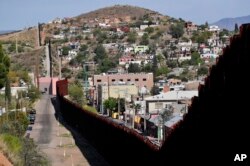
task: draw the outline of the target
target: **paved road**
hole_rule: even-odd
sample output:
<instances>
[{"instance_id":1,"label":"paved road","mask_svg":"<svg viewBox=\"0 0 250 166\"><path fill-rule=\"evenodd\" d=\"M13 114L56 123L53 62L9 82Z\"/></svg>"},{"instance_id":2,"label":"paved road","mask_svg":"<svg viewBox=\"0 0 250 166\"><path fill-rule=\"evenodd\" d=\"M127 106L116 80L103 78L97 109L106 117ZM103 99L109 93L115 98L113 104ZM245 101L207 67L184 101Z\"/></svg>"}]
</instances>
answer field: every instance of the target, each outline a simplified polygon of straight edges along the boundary
<instances>
[{"instance_id":1,"label":"paved road","mask_svg":"<svg viewBox=\"0 0 250 166\"><path fill-rule=\"evenodd\" d=\"M76 165L81 166L89 166L87 165L96 166L108 166L108 165L101 155L97 153L95 149L76 131L71 128L66 124L64 123L62 117L59 121L63 123L62 124L58 122L55 116L55 109L51 101L55 101L53 97L45 94L41 98L39 102L37 102L35 107L37 111L35 124L34 124L31 132L30 133L30 137L34 139L34 140L45 154L47 155L51 162L52 166Z\"/></svg>"},{"instance_id":2,"label":"paved road","mask_svg":"<svg viewBox=\"0 0 250 166\"><path fill-rule=\"evenodd\" d=\"M52 134L52 127L54 127L52 123L54 121L55 121L54 115L53 108L50 101L50 98L47 94L46 96L44 95L40 101L36 106L37 108L35 109L39 110L37 115L36 124L38 124L33 126L39 126L40 131L38 132L39 134L37 142L39 144L49 144L51 140Z\"/></svg>"}]
</instances>

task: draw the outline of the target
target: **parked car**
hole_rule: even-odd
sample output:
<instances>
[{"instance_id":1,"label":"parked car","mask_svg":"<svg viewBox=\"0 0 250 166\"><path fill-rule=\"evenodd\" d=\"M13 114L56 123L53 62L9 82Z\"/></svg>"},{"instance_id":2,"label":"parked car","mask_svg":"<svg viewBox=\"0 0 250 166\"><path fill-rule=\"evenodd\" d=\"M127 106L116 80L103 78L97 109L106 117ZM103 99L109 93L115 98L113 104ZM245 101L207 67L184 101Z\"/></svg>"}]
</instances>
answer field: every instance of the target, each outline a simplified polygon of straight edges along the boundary
<instances>
[{"instance_id":1,"label":"parked car","mask_svg":"<svg viewBox=\"0 0 250 166\"><path fill-rule=\"evenodd\" d=\"M34 119L30 119L29 124L34 124L35 122L35 120Z\"/></svg>"},{"instance_id":2,"label":"parked car","mask_svg":"<svg viewBox=\"0 0 250 166\"><path fill-rule=\"evenodd\" d=\"M36 114L32 113L30 113L29 112L28 117L30 124L34 124L36 118Z\"/></svg>"},{"instance_id":3,"label":"parked car","mask_svg":"<svg viewBox=\"0 0 250 166\"><path fill-rule=\"evenodd\" d=\"M27 114L36 114L36 109L32 108L27 110Z\"/></svg>"},{"instance_id":4,"label":"parked car","mask_svg":"<svg viewBox=\"0 0 250 166\"><path fill-rule=\"evenodd\" d=\"M29 113L30 114L36 114L36 110L33 108L32 108Z\"/></svg>"}]
</instances>

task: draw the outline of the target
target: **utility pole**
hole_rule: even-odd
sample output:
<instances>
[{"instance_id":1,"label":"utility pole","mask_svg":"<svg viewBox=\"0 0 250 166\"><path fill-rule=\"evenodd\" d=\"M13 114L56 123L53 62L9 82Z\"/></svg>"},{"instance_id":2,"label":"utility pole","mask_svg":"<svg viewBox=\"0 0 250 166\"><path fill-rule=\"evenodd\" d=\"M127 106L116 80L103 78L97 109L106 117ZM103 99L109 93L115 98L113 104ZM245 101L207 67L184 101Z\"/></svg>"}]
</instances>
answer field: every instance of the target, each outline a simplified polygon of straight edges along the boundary
<instances>
[{"instance_id":1,"label":"utility pole","mask_svg":"<svg viewBox=\"0 0 250 166\"><path fill-rule=\"evenodd\" d=\"M61 55L61 49L59 48L60 49L56 48L58 52L59 66L59 79L60 81L62 77L61 76L61 62L62 64Z\"/></svg>"},{"instance_id":2,"label":"utility pole","mask_svg":"<svg viewBox=\"0 0 250 166\"><path fill-rule=\"evenodd\" d=\"M118 95L118 121L120 118L120 92Z\"/></svg>"},{"instance_id":3,"label":"utility pole","mask_svg":"<svg viewBox=\"0 0 250 166\"><path fill-rule=\"evenodd\" d=\"M101 108L102 116L104 114L104 110L103 105L104 95L103 97L104 89L102 85L101 88L101 93L102 91L101 96Z\"/></svg>"},{"instance_id":4,"label":"utility pole","mask_svg":"<svg viewBox=\"0 0 250 166\"><path fill-rule=\"evenodd\" d=\"M109 84L109 75L107 75L107 79L108 91L108 99L110 97Z\"/></svg>"},{"instance_id":5,"label":"utility pole","mask_svg":"<svg viewBox=\"0 0 250 166\"><path fill-rule=\"evenodd\" d=\"M87 64L84 63L83 66L83 83L84 89L83 87L84 91L83 89L84 93L84 106L86 103L87 97L88 83L88 75L86 67Z\"/></svg>"},{"instance_id":6,"label":"utility pole","mask_svg":"<svg viewBox=\"0 0 250 166\"><path fill-rule=\"evenodd\" d=\"M53 78L53 65L52 52L51 44L51 40L49 40L49 47L48 45L49 49L49 58L50 64L49 62L50 68L49 66L50 73L50 77Z\"/></svg>"},{"instance_id":7,"label":"utility pole","mask_svg":"<svg viewBox=\"0 0 250 166\"><path fill-rule=\"evenodd\" d=\"M35 75L37 83L37 87L39 90L39 69L38 62L38 58L36 55L36 59L35 70Z\"/></svg>"},{"instance_id":8,"label":"utility pole","mask_svg":"<svg viewBox=\"0 0 250 166\"><path fill-rule=\"evenodd\" d=\"M146 108L144 111L144 134L146 131ZM144 108L142 105L141 108ZM143 112L143 109L142 110Z\"/></svg>"},{"instance_id":9,"label":"utility pole","mask_svg":"<svg viewBox=\"0 0 250 166\"><path fill-rule=\"evenodd\" d=\"M133 119L132 123L132 127L134 130L134 126L135 114L135 109L133 107L133 116L132 120Z\"/></svg>"},{"instance_id":10,"label":"utility pole","mask_svg":"<svg viewBox=\"0 0 250 166\"><path fill-rule=\"evenodd\" d=\"M16 54L18 54L18 46L17 39L17 35L15 36L16 42L15 44L16 48Z\"/></svg>"}]
</instances>

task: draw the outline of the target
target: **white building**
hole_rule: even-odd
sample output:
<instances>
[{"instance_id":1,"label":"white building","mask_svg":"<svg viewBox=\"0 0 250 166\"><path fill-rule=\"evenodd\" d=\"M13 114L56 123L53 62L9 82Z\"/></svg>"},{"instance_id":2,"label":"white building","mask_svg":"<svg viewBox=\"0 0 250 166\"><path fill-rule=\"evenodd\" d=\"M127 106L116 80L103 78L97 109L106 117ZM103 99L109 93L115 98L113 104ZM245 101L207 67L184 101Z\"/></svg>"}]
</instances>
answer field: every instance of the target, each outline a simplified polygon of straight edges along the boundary
<instances>
[{"instance_id":1,"label":"white building","mask_svg":"<svg viewBox=\"0 0 250 166\"><path fill-rule=\"evenodd\" d=\"M53 38L56 39L64 39L65 37L65 35L63 34L59 34L57 35L53 35Z\"/></svg>"},{"instance_id":2,"label":"white building","mask_svg":"<svg viewBox=\"0 0 250 166\"><path fill-rule=\"evenodd\" d=\"M179 102L185 102L185 103L191 100L192 97L197 96L198 96L198 91L196 90L192 91L170 91L166 93L164 93L157 95L145 98L146 104L146 111L150 114L155 114L160 110L167 107L165 106L167 105Z\"/></svg>"},{"instance_id":3,"label":"white building","mask_svg":"<svg viewBox=\"0 0 250 166\"><path fill-rule=\"evenodd\" d=\"M214 58L214 59L218 57L218 54L208 53L204 53L206 54L201 54L201 58L206 59Z\"/></svg>"},{"instance_id":4,"label":"white building","mask_svg":"<svg viewBox=\"0 0 250 166\"><path fill-rule=\"evenodd\" d=\"M16 96L18 92L19 91L23 91L28 92L28 87L11 87L11 96ZM5 87L4 87L0 90L0 94L5 94Z\"/></svg>"},{"instance_id":5,"label":"white building","mask_svg":"<svg viewBox=\"0 0 250 166\"><path fill-rule=\"evenodd\" d=\"M211 25L210 27L209 25L209 30L208 31L212 32L216 32L220 31L220 28L219 27L215 25Z\"/></svg>"}]
</instances>

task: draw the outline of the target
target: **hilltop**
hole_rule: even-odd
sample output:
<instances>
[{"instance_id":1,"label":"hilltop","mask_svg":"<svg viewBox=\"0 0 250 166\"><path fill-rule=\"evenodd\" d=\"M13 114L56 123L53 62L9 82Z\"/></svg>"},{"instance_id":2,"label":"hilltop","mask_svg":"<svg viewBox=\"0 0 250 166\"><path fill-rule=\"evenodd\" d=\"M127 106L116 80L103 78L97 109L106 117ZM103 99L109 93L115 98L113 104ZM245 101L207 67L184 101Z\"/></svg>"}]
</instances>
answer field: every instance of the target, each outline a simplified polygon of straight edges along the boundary
<instances>
[{"instance_id":1,"label":"hilltop","mask_svg":"<svg viewBox=\"0 0 250 166\"><path fill-rule=\"evenodd\" d=\"M101 20L111 22L115 24L118 23L126 22L128 23L136 21L145 17L150 17L155 19L159 19L168 16L163 16L163 15L157 12L152 10L134 6L124 5L114 5L116 6L112 6L98 9L97 10L86 13L81 14L75 17L70 18L66 18L67 22L74 22L74 24L78 24L80 25L84 22L89 22L91 19L92 21ZM11 33L0 34L0 41L10 41L14 42L16 41L29 42L33 47L37 46L37 27L30 27L30 28L18 31L10 32ZM44 31L47 31L47 36L52 36L50 35L49 35L54 27L54 25L49 23L45 23L43 27L45 28Z\"/></svg>"},{"instance_id":2,"label":"hilltop","mask_svg":"<svg viewBox=\"0 0 250 166\"><path fill-rule=\"evenodd\" d=\"M155 11L153 11L149 9L127 5L116 5L114 6L102 8L97 10L82 14L76 17L76 18L85 19L105 18L110 18L114 17L119 18L135 19L140 19L138 18L142 17L147 14L151 15L160 16L158 17L162 16L161 14Z\"/></svg>"}]
</instances>

